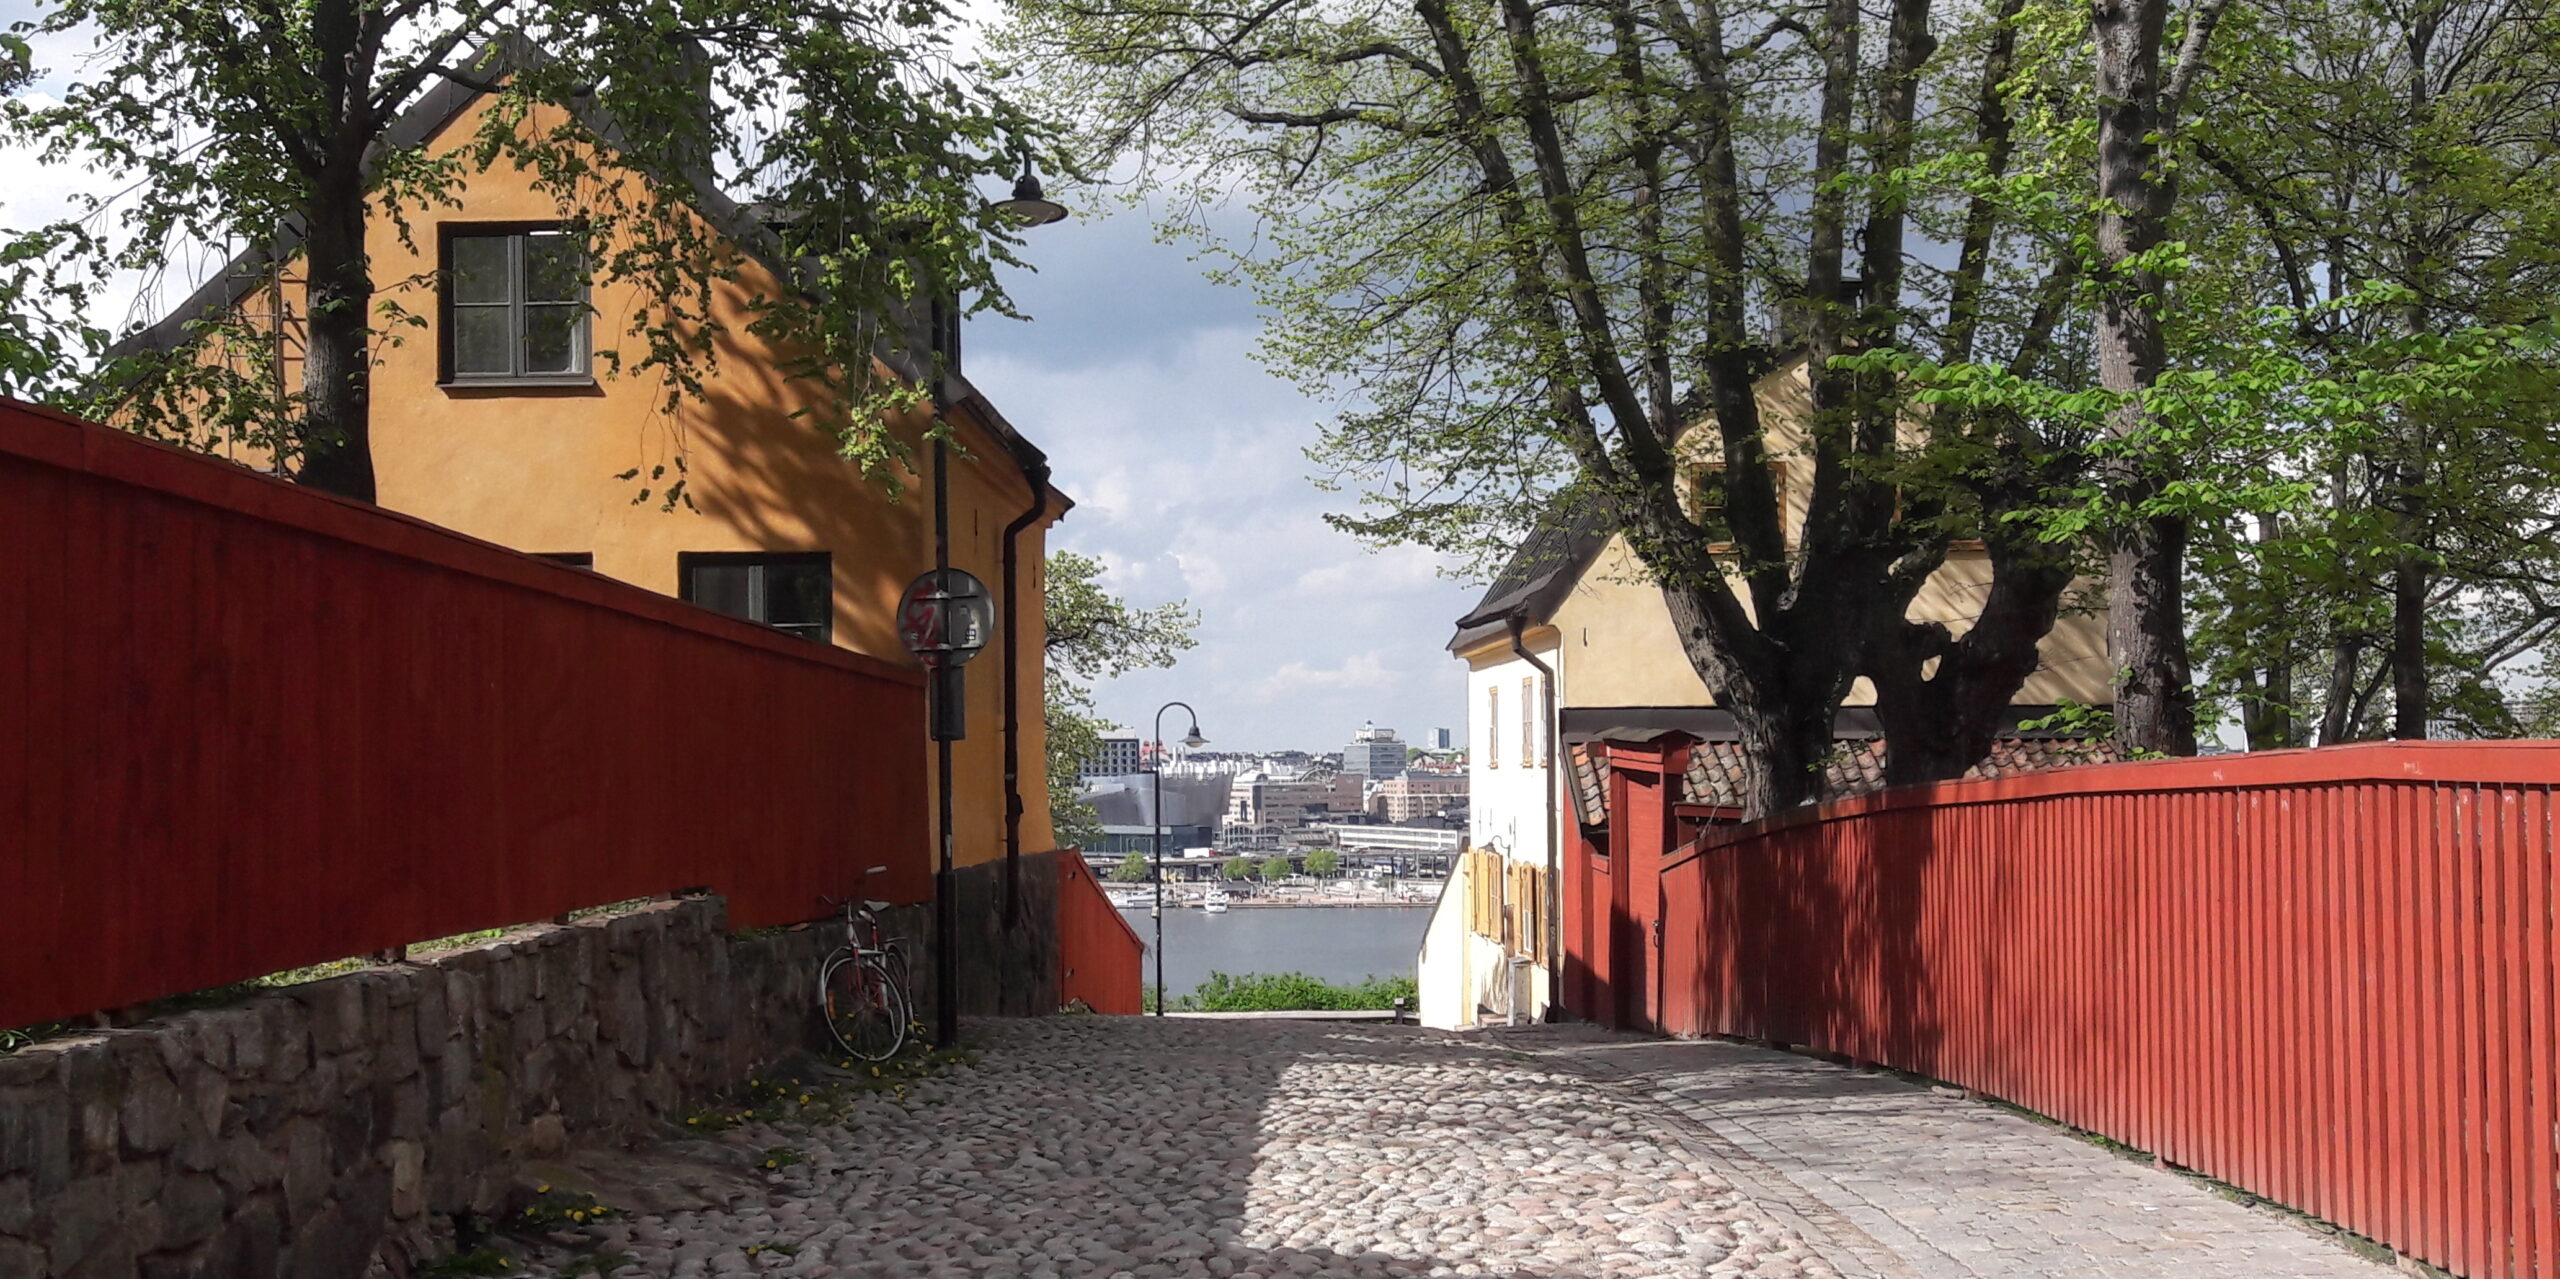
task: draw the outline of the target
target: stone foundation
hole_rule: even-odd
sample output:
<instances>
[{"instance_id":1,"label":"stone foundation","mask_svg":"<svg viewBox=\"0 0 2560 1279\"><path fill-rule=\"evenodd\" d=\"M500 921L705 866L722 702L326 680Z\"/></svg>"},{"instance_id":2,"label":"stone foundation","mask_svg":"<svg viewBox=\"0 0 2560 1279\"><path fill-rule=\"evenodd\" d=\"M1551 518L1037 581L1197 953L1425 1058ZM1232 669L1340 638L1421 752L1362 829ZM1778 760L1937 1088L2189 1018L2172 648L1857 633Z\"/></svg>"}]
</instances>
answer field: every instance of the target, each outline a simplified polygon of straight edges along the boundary
<instances>
[{"instance_id":1,"label":"stone foundation","mask_svg":"<svg viewBox=\"0 0 2560 1279\"><path fill-rule=\"evenodd\" d=\"M260 994L234 1005L39 1044L0 1059L0 1276L18 1279L349 1279L371 1271L405 1275L457 1213L497 1213L518 1160L553 1153L571 1141L612 1140L668 1122L726 1092L755 1065L809 1044L823 1032L812 1011L815 966L840 935L823 927L741 938L726 931L721 902L697 897L570 924L520 929L491 944Z\"/></svg>"},{"instance_id":2,"label":"stone foundation","mask_svg":"<svg viewBox=\"0 0 2560 1279\"><path fill-rule=\"evenodd\" d=\"M813 1006L817 965L843 935L827 925L751 936L729 934L721 902L705 897L658 903L566 925L522 928L488 944L258 994L232 1005L42 1043L0 1059L0 1279L356 1279L369 1273L404 1276L440 1249L454 1213L498 1214L521 1161L670 1124L729 1091L756 1066L824 1040ZM1055 853L1023 858L1017 927L1004 930L1002 862L964 868L957 874L963 934L957 954L963 1010L973 1015L1053 1013L1058 1005ZM932 1021L932 962L919 946L915 1016ZM922 938L930 906L888 911L890 932Z\"/></svg>"}]
</instances>

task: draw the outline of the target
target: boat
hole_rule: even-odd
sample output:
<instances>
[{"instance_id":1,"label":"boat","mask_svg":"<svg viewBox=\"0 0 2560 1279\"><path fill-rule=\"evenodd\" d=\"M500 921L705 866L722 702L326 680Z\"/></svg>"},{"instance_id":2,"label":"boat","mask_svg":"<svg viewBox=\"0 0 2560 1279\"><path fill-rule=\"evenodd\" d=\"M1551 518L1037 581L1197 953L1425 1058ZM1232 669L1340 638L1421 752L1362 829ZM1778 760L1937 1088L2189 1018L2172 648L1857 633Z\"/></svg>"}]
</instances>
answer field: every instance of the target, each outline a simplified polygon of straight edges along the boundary
<instances>
[{"instance_id":1,"label":"boat","mask_svg":"<svg viewBox=\"0 0 2560 1279\"><path fill-rule=\"evenodd\" d=\"M1212 887L1202 899L1202 908L1206 913L1213 914L1229 912L1231 899L1228 893L1222 888Z\"/></svg>"}]
</instances>

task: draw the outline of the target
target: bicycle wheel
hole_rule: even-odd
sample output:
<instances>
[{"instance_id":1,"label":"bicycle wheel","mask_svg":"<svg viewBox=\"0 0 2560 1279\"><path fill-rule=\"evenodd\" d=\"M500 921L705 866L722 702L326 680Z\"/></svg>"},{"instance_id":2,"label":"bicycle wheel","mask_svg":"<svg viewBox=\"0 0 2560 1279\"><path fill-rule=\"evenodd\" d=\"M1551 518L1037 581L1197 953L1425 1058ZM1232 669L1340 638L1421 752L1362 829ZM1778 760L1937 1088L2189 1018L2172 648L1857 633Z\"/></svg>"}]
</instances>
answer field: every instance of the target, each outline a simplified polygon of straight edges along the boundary
<instances>
[{"instance_id":1,"label":"bicycle wheel","mask_svg":"<svg viewBox=\"0 0 2560 1279\"><path fill-rule=\"evenodd\" d=\"M903 995L879 964L871 958L838 951L821 970L819 1006L835 1043L851 1057L875 1063L895 1056L907 1033L908 1012Z\"/></svg>"}]
</instances>

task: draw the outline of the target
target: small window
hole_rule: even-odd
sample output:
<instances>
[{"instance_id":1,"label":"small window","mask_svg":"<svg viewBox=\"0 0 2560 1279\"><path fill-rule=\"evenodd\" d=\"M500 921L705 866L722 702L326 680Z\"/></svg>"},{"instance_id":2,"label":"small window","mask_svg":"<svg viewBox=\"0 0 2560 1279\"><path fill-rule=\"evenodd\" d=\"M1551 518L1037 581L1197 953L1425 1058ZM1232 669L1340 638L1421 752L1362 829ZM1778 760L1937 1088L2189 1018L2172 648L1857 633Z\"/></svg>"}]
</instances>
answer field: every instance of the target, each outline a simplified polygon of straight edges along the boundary
<instances>
[{"instance_id":1,"label":"small window","mask_svg":"<svg viewBox=\"0 0 2560 1279\"><path fill-rule=\"evenodd\" d=\"M1532 766L1539 760L1536 726L1535 676L1523 677L1521 691L1521 759L1523 768Z\"/></svg>"},{"instance_id":2,"label":"small window","mask_svg":"<svg viewBox=\"0 0 2560 1279\"><path fill-rule=\"evenodd\" d=\"M521 230L491 233L455 232L445 239L445 370L450 381L585 380L589 375L587 268L584 251L577 237L558 230Z\"/></svg>"},{"instance_id":3,"label":"small window","mask_svg":"<svg viewBox=\"0 0 2560 1279\"><path fill-rule=\"evenodd\" d=\"M1487 721L1488 728L1485 764L1489 768L1499 768L1499 741L1502 729L1499 707L1499 685L1487 687L1488 704Z\"/></svg>"},{"instance_id":4,"label":"small window","mask_svg":"<svg viewBox=\"0 0 2560 1279\"><path fill-rule=\"evenodd\" d=\"M730 554L690 553L680 556L681 597L711 609L821 643L831 640L832 578L829 557L824 553Z\"/></svg>"}]
</instances>

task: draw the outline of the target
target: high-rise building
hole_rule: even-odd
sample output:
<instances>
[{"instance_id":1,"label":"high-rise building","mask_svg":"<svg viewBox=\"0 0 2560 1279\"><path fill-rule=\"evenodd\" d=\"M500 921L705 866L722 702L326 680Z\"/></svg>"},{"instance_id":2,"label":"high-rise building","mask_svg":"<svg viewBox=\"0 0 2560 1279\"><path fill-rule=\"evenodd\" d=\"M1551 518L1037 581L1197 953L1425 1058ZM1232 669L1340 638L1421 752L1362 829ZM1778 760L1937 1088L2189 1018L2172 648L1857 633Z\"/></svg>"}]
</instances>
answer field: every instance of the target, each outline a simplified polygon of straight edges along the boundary
<instances>
[{"instance_id":1,"label":"high-rise building","mask_svg":"<svg viewBox=\"0 0 2560 1279\"><path fill-rule=\"evenodd\" d=\"M1407 748L1393 729L1364 724L1344 752L1341 771L1348 775L1356 775L1372 780L1382 780L1400 775L1406 771Z\"/></svg>"},{"instance_id":2,"label":"high-rise building","mask_svg":"<svg viewBox=\"0 0 2560 1279\"><path fill-rule=\"evenodd\" d=\"M1080 777L1101 777L1120 776L1138 773L1143 767L1140 739L1134 736L1100 738L1100 749L1081 763L1079 770Z\"/></svg>"},{"instance_id":3,"label":"high-rise building","mask_svg":"<svg viewBox=\"0 0 2560 1279\"><path fill-rule=\"evenodd\" d=\"M1431 748L1437 750L1446 750L1453 749L1455 745L1455 730L1450 728L1436 728L1431 730Z\"/></svg>"}]
</instances>

